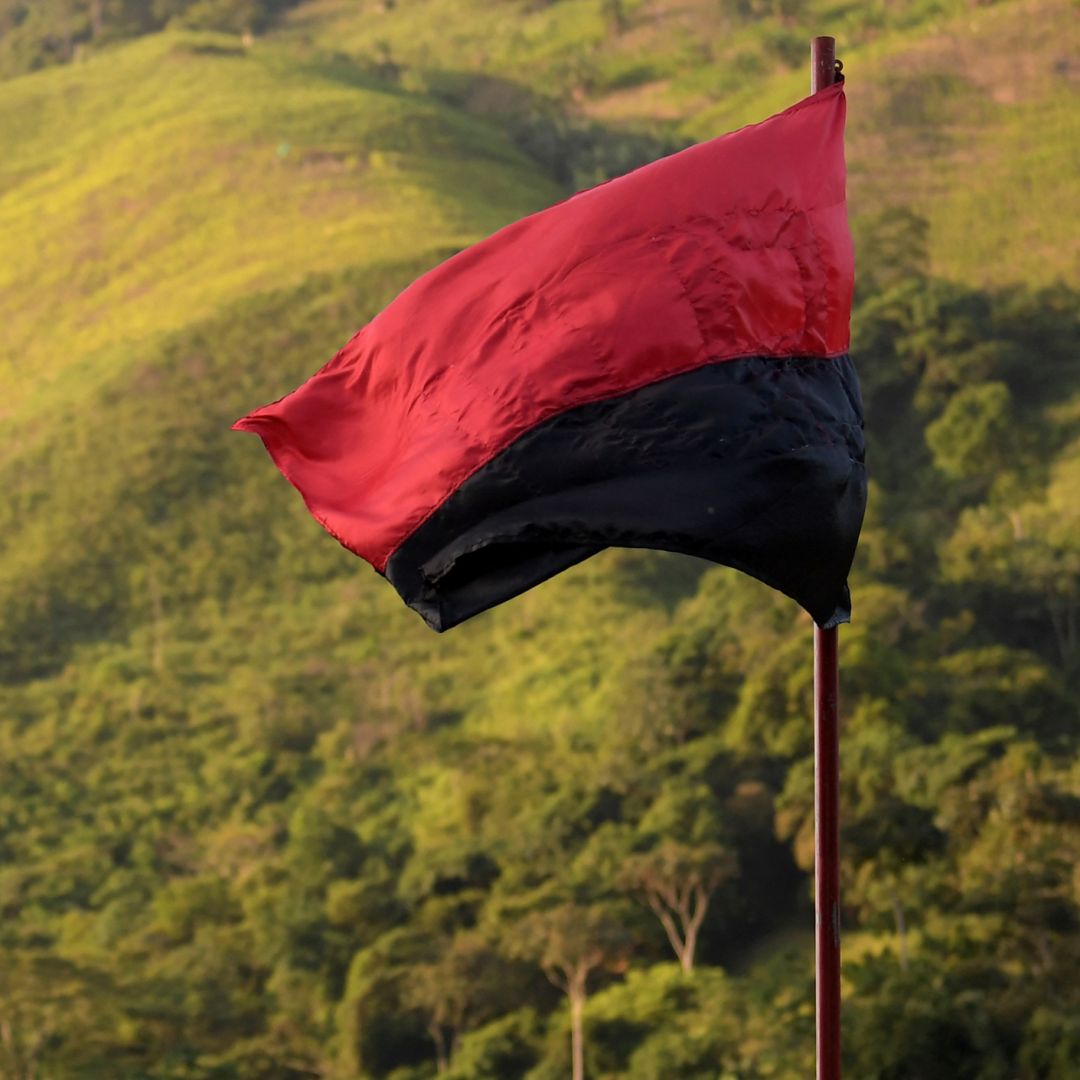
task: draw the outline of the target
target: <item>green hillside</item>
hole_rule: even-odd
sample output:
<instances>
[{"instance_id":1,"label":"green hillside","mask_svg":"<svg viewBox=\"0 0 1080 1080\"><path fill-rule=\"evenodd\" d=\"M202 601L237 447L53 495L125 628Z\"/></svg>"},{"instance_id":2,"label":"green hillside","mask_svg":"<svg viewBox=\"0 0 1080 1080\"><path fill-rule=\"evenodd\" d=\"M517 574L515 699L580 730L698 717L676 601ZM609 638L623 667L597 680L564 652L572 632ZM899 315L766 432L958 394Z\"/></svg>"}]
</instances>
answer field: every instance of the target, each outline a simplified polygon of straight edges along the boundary
<instances>
[{"instance_id":1,"label":"green hillside","mask_svg":"<svg viewBox=\"0 0 1080 1080\"><path fill-rule=\"evenodd\" d=\"M807 37L836 32L851 81L849 159L859 261L855 340L866 402L873 493L853 583L857 621L843 631L846 1074L864 1080L1069 1080L1080 1072L1080 757L1080 295L1067 209L1077 201L1075 11L1059 1L883 4L414 0L281 4L249 35L158 28L165 10L127 0L102 8L107 33L78 28L72 62L17 72L64 56L48 13L0 22L0 119L2 414L0 546L0 1079L293 1080L553 1080L569 1075L569 973L587 967L584 1025L589 1080L800 1080L813 1072L809 621L787 600L728 570L656 553L610 551L443 637L429 633L381 579L322 533L254 440L228 431L233 418L293 387L421 271L513 218L681 144L760 117L803 94ZM707 908L693 949L675 893L695 891ZM202 10L244 31L253 6L204 0Z\"/></svg>"},{"instance_id":2,"label":"green hillside","mask_svg":"<svg viewBox=\"0 0 1080 1080\"><path fill-rule=\"evenodd\" d=\"M514 217L552 201L558 193L499 132L441 104L382 85L345 60L302 61L270 44L245 51L234 38L165 34L102 53L83 64L49 70L2 85L0 113L8 151L0 168L0 226L9 255L0 271L4 332L0 372L10 390L4 405L7 416L50 407L62 379L74 396L84 391L84 381L115 368L119 350L145 349L157 336L208 314L238 297L301 282L310 273L468 244Z\"/></svg>"},{"instance_id":3,"label":"green hillside","mask_svg":"<svg viewBox=\"0 0 1080 1080\"><path fill-rule=\"evenodd\" d=\"M567 101L593 119L700 140L760 119L806 94L808 39L826 29L837 37L851 82L849 149L853 214L869 213L885 205L910 205L931 222L930 258L935 272L968 283L999 284L1020 280L1041 284L1080 276L1080 241L1060 228L1076 198L1076 178L1080 170L1080 85L1075 58L1080 45L1080 25L1068 0L975 5L965 0L876 4L856 3L714 2L710 0L562 0L556 3L503 0L494 5L458 0L423 0L368 8L359 19L350 0L314 0L287 15L283 34L309 48L337 48L355 55L391 58L402 82L451 98L480 113L501 115L524 88L538 97ZM497 90L500 81L510 83L511 94Z\"/></svg>"}]
</instances>

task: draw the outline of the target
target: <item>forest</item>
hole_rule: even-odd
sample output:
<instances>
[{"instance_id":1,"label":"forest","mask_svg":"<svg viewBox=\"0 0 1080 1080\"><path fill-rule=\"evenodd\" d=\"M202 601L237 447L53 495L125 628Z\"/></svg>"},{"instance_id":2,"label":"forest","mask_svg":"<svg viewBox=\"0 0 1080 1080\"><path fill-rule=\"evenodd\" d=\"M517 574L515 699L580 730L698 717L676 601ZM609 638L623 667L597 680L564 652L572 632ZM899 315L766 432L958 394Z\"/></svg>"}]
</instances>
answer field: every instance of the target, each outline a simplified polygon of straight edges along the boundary
<instances>
[{"instance_id":1,"label":"forest","mask_svg":"<svg viewBox=\"0 0 1080 1080\"><path fill-rule=\"evenodd\" d=\"M428 632L381 579L323 534L253 440L228 430L234 418L299 383L422 271L504 222L590 184L805 93L802 17L783 3L687 4L716 44L692 60L675 4L501 1L500 29L473 0L378 3L10 3L0 7L0 119L11 150L0 168L0 231L16 254L0 272L4 440L0 460L0 1078L180 1080L553 1080L570 1076L572 1043L581 1043L588 1080L793 1080L813 1075L811 621L790 600L729 569L659 552L610 550L443 637ZM978 24L979 65L1005 63L1023 3L809 6L848 36L851 182L858 274L852 341L865 399L871 501L852 578L854 621L841 631L845 1071L855 1080L1072 1080L1080 1071L1080 282L1059 213L1080 151L1062 118L1078 82L1052 61L1065 47L1039 22L1041 81L1017 73L1032 98L985 95L960 59L913 105L907 56L932 64L943 35ZM1016 113L1044 108L1047 136L1030 163L1023 214L1002 152L1030 136ZM901 177L874 139L886 121L912 162ZM456 15L445 63L432 60L425 36ZM1040 9L1064 39L1068 4ZM705 98L698 87L717 65L729 71Z\"/></svg>"}]
</instances>

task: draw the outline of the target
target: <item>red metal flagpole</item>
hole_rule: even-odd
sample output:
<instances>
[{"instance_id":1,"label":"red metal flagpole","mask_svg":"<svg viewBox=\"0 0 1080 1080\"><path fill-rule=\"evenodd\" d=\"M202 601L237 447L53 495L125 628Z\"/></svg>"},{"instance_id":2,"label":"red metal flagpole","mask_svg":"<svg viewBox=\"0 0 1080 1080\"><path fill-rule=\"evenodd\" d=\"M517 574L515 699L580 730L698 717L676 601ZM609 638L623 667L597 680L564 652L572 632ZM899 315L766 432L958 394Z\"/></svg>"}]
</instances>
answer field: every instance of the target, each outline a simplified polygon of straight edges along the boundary
<instances>
[{"instance_id":1,"label":"red metal flagpole","mask_svg":"<svg viewBox=\"0 0 1080 1080\"><path fill-rule=\"evenodd\" d=\"M840 934L839 829L838 636L836 628L825 629L815 626L815 859L817 1080L840 1080L841 1025L840 1020Z\"/></svg>"},{"instance_id":2,"label":"red metal flagpole","mask_svg":"<svg viewBox=\"0 0 1080 1080\"><path fill-rule=\"evenodd\" d=\"M814 626L815 747L815 900L816 922L816 1032L817 1080L841 1080L839 818L838 633L836 628L826 629ZM811 93L833 84L836 76L835 38L823 36L813 38L811 44Z\"/></svg>"}]
</instances>

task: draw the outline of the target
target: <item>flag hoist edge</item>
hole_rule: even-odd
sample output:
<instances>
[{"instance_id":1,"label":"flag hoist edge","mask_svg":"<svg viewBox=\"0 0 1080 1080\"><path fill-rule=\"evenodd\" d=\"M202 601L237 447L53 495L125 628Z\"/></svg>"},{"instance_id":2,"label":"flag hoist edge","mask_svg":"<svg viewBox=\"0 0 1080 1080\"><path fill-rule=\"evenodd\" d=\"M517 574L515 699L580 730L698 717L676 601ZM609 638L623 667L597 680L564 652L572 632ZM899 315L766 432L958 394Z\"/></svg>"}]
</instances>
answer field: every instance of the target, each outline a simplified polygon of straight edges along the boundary
<instances>
[{"instance_id":1,"label":"flag hoist edge","mask_svg":"<svg viewBox=\"0 0 1080 1080\"><path fill-rule=\"evenodd\" d=\"M369 561L435 629L447 629L609 546L646 547L688 553L743 570L794 598L824 627L849 618L848 576L867 498L858 381L848 353L853 261L845 198L843 84L837 84L758 124L689 148L508 226L421 277L347 343L331 361L296 391L236 422L236 429L256 432L318 521L347 548Z\"/></svg>"}]
</instances>

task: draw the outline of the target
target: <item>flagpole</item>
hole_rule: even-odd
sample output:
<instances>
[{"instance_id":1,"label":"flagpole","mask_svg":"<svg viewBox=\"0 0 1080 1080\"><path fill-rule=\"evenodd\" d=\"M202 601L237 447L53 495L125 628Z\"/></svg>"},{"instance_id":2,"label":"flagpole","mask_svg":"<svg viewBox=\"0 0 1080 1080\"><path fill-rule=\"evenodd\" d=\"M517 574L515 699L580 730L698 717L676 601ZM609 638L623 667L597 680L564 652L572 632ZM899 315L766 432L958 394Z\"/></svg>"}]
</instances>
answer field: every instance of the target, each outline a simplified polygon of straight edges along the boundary
<instances>
[{"instance_id":1,"label":"flagpole","mask_svg":"<svg viewBox=\"0 0 1080 1080\"><path fill-rule=\"evenodd\" d=\"M818 1080L841 1080L839 814L839 739L838 706L839 692L838 633L836 628L824 629L814 626L815 772L816 1051ZM836 75L835 38L820 35L811 40L811 92L815 93L834 83Z\"/></svg>"},{"instance_id":2,"label":"flagpole","mask_svg":"<svg viewBox=\"0 0 1080 1080\"><path fill-rule=\"evenodd\" d=\"M840 939L839 828L838 636L836 628L826 629L814 626L815 741L815 896L816 932L816 1031L818 1080L840 1080L841 1025L840 1020Z\"/></svg>"}]
</instances>

